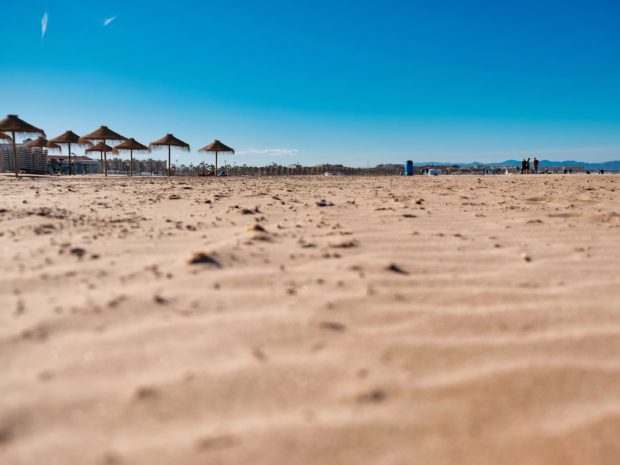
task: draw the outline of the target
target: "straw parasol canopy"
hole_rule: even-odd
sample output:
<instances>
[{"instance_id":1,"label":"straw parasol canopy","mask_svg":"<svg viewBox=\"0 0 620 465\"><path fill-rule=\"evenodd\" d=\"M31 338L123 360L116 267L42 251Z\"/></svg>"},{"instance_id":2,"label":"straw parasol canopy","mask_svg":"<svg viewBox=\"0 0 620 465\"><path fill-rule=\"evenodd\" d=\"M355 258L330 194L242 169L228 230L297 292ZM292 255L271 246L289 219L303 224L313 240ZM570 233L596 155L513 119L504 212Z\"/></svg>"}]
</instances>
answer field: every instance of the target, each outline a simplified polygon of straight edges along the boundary
<instances>
[{"instance_id":1,"label":"straw parasol canopy","mask_svg":"<svg viewBox=\"0 0 620 465\"><path fill-rule=\"evenodd\" d=\"M45 136L44 131L22 120L16 115L7 115L7 117L0 122L0 132L5 133L11 133L12 139L15 176L19 177L19 161L16 146L16 134L31 135L38 135Z\"/></svg>"},{"instance_id":2,"label":"straw parasol canopy","mask_svg":"<svg viewBox=\"0 0 620 465\"><path fill-rule=\"evenodd\" d=\"M7 115L7 117L0 122L0 131L7 133L16 133L28 135L41 135L45 136L45 132L42 130L22 120L16 115Z\"/></svg>"},{"instance_id":3,"label":"straw parasol canopy","mask_svg":"<svg viewBox=\"0 0 620 465\"><path fill-rule=\"evenodd\" d=\"M167 135L160 139L151 143L150 148L152 149L160 147L168 147L168 176L171 177L171 147L176 147L189 152L190 148L189 144L182 141L171 134L167 134Z\"/></svg>"},{"instance_id":4,"label":"straw parasol canopy","mask_svg":"<svg viewBox=\"0 0 620 465\"><path fill-rule=\"evenodd\" d=\"M100 142L86 149L85 152L97 152L106 153L113 152L114 148L108 145L103 142Z\"/></svg>"},{"instance_id":5,"label":"straw parasol canopy","mask_svg":"<svg viewBox=\"0 0 620 465\"><path fill-rule=\"evenodd\" d=\"M91 141L101 141L105 145L106 141L118 141L118 142L126 140L127 138L121 135L110 129L107 126L103 125L96 130L80 138L80 142ZM106 151L100 151L101 156L103 165L103 171L105 176L107 176L107 160ZM92 152L95 150L87 150Z\"/></svg>"},{"instance_id":6,"label":"straw parasol canopy","mask_svg":"<svg viewBox=\"0 0 620 465\"><path fill-rule=\"evenodd\" d=\"M130 161L129 176L133 176L133 151L146 151L150 152L150 149L146 146L138 142L134 138L130 138L114 147L114 152L116 153L122 150L126 150L130 151Z\"/></svg>"},{"instance_id":7,"label":"straw parasol canopy","mask_svg":"<svg viewBox=\"0 0 620 465\"><path fill-rule=\"evenodd\" d=\"M235 152L233 148L227 146L218 140L215 141L199 150L201 152L215 152L215 173L216 177L217 175L218 153L230 153L234 154Z\"/></svg>"},{"instance_id":8,"label":"straw parasol canopy","mask_svg":"<svg viewBox=\"0 0 620 465\"><path fill-rule=\"evenodd\" d=\"M11 137L7 135L2 132L0 132L0 141L12 141Z\"/></svg>"},{"instance_id":9,"label":"straw parasol canopy","mask_svg":"<svg viewBox=\"0 0 620 465\"><path fill-rule=\"evenodd\" d=\"M60 150L61 148L60 146L55 143L48 141L45 137L41 136L40 137L25 144L26 146L30 148L53 149Z\"/></svg>"},{"instance_id":10,"label":"straw parasol canopy","mask_svg":"<svg viewBox=\"0 0 620 465\"><path fill-rule=\"evenodd\" d=\"M68 147L69 174L71 176L71 145L92 145L88 140L81 141L79 136L72 131L69 130L64 133L50 140L50 143L61 144L66 144Z\"/></svg>"},{"instance_id":11,"label":"straw parasol canopy","mask_svg":"<svg viewBox=\"0 0 620 465\"><path fill-rule=\"evenodd\" d=\"M91 141L95 140L104 141L123 141L127 138L123 136L110 129L107 126L103 125L96 130L86 135L82 136L82 139Z\"/></svg>"}]
</instances>

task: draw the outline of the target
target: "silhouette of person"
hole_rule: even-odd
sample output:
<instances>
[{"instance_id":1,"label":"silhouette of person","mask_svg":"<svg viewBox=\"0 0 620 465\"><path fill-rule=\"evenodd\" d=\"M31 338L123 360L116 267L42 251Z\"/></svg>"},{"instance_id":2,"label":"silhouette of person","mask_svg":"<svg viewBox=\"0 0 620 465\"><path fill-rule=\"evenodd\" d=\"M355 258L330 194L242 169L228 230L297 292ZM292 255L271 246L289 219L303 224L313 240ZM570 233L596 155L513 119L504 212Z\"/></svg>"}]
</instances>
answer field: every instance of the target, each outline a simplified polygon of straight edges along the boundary
<instances>
[{"instance_id":1,"label":"silhouette of person","mask_svg":"<svg viewBox=\"0 0 620 465\"><path fill-rule=\"evenodd\" d=\"M533 161L534 167L534 174L538 174L539 166L539 160L535 157Z\"/></svg>"}]
</instances>

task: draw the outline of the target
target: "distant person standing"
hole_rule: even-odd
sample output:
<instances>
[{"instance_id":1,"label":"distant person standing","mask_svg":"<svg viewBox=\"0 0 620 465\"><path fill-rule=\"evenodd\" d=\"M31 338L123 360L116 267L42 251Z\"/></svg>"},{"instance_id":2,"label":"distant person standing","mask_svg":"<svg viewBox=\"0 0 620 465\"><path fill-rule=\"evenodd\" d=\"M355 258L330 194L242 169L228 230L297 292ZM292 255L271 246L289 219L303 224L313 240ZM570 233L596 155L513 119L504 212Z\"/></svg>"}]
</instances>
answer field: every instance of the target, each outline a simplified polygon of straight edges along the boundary
<instances>
[{"instance_id":1,"label":"distant person standing","mask_svg":"<svg viewBox=\"0 0 620 465\"><path fill-rule=\"evenodd\" d=\"M525 157L522 161L521 170L521 174L525 174L526 172L526 165L527 163Z\"/></svg>"},{"instance_id":2,"label":"distant person standing","mask_svg":"<svg viewBox=\"0 0 620 465\"><path fill-rule=\"evenodd\" d=\"M534 174L538 174L539 166L539 160L535 157L533 161L534 167Z\"/></svg>"},{"instance_id":3,"label":"distant person standing","mask_svg":"<svg viewBox=\"0 0 620 465\"><path fill-rule=\"evenodd\" d=\"M528 157L527 161L526 162L526 174L530 174L531 173L531 169L530 162L531 158Z\"/></svg>"}]
</instances>

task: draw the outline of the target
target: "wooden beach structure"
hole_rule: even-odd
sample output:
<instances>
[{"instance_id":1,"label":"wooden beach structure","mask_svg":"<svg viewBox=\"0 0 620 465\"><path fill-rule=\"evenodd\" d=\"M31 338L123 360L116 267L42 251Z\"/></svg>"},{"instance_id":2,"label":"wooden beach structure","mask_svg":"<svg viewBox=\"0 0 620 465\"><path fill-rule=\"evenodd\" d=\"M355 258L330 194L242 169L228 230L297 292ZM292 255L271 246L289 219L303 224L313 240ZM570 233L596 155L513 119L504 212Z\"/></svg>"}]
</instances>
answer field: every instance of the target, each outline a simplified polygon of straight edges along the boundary
<instances>
[{"instance_id":1,"label":"wooden beach structure","mask_svg":"<svg viewBox=\"0 0 620 465\"><path fill-rule=\"evenodd\" d=\"M217 171L218 165L218 153L230 153L234 154L235 152L233 148L227 146L218 140L215 141L199 150L201 152L210 152L215 153L215 171L214 173L216 177L218 175Z\"/></svg>"},{"instance_id":2,"label":"wooden beach structure","mask_svg":"<svg viewBox=\"0 0 620 465\"><path fill-rule=\"evenodd\" d=\"M20 166L16 143L16 135L19 134L27 136L45 136L45 132L42 130L22 120L16 115L7 115L7 117L0 122L0 132L8 134L9 132L11 135L11 141L13 149L13 161L15 177L19 177Z\"/></svg>"},{"instance_id":3,"label":"wooden beach structure","mask_svg":"<svg viewBox=\"0 0 620 465\"><path fill-rule=\"evenodd\" d=\"M168 134L162 138L151 143L149 147L152 149L163 147L168 147L168 177L172 176L171 175L171 147L175 147L188 152L190 151L190 145L184 142L177 138L172 134Z\"/></svg>"},{"instance_id":4,"label":"wooden beach structure","mask_svg":"<svg viewBox=\"0 0 620 465\"><path fill-rule=\"evenodd\" d=\"M102 141L86 149L85 152L89 153L90 152L98 152L102 155L104 164L105 171L104 172L105 176L107 176L107 153L111 153L115 149Z\"/></svg>"},{"instance_id":5,"label":"wooden beach structure","mask_svg":"<svg viewBox=\"0 0 620 465\"><path fill-rule=\"evenodd\" d=\"M71 148L72 145L79 145L88 146L93 145L87 140L80 141L81 138L71 130L69 130L64 133L50 140L50 143L61 145L67 145L69 170L67 174L72 175L71 155L72 157Z\"/></svg>"},{"instance_id":6,"label":"wooden beach structure","mask_svg":"<svg viewBox=\"0 0 620 465\"><path fill-rule=\"evenodd\" d=\"M134 138L130 138L114 147L114 153L117 153L122 150L128 151L130 152L129 177L133 176L133 151L143 151L150 152L150 148L138 142Z\"/></svg>"},{"instance_id":7,"label":"wooden beach structure","mask_svg":"<svg viewBox=\"0 0 620 465\"><path fill-rule=\"evenodd\" d=\"M97 141L101 142L98 146L111 148L111 150L105 151L100 151L101 159L103 166L102 171L107 178L107 153L112 152L113 148L106 145L106 142L110 141L115 142L121 142L126 140L127 138L115 132L104 125L101 126L93 132L81 137L79 141L81 143ZM91 146L86 152L96 152L96 150L92 150Z\"/></svg>"}]
</instances>

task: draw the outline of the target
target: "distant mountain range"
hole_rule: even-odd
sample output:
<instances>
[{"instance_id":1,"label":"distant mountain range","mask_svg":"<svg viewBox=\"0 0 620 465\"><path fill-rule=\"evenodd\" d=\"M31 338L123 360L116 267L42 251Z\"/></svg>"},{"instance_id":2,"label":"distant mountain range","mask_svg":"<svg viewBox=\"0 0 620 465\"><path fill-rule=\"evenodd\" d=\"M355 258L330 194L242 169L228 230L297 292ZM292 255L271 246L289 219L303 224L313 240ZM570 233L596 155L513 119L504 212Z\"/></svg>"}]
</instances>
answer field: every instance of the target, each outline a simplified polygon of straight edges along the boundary
<instances>
[{"instance_id":1,"label":"distant mountain range","mask_svg":"<svg viewBox=\"0 0 620 465\"><path fill-rule=\"evenodd\" d=\"M585 162L570 160L562 161L540 160L540 168L551 167L577 166L582 167L586 170L597 170L601 169L605 170L616 171L620 170L620 160L596 163L592 162ZM417 166L453 166L468 167L481 166L490 167L521 166L521 160L506 160L498 163L483 163L479 162L463 163L430 162L416 163L413 164Z\"/></svg>"}]
</instances>

